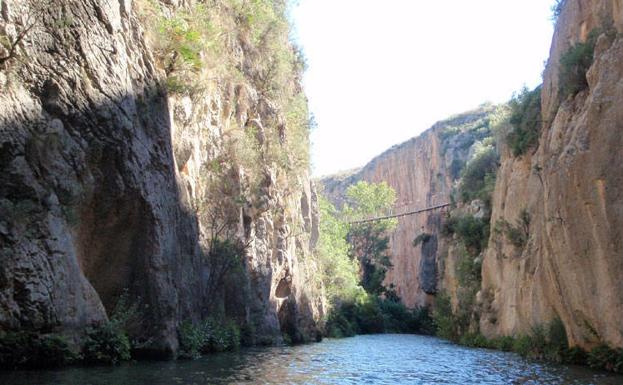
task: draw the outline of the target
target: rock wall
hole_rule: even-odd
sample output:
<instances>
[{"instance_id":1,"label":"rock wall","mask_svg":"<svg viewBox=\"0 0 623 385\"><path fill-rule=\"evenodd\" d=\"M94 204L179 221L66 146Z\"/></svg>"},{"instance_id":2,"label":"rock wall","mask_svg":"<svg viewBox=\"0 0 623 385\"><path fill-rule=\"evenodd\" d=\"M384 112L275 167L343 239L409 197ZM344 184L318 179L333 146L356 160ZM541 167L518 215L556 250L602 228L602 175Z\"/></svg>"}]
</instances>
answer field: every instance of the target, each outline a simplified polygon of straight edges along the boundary
<instances>
[{"instance_id":1,"label":"rock wall","mask_svg":"<svg viewBox=\"0 0 623 385\"><path fill-rule=\"evenodd\" d=\"M623 10L621 1L601 0L567 0L557 23L549 61L545 72L542 99L543 126L537 148L527 155L517 158L505 151L495 190L492 223L502 218L513 222L524 208L531 214L529 240L522 250L492 235L483 265L483 290L493 293L492 309L488 317L481 317L481 330L488 336L525 333L533 326L547 322L558 315L565 325L570 342L589 348L600 342L623 347L621 323L623 316L623 252L623 175L620 170L623 159L623 111L620 107L623 97L623 43L620 34L623 29ZM573 44L584 41L595 27L606 31L611 26L619 33L609 37L603 34L598 38L593 63L587 75L589 88L563 101L559 93L560 57Z\"/></svg>"},{"instance_id":2,"label":"rock wall","mask_svg":"<svg viewBox=\"0 0 623 385\"><path fill-rule=\"evenodd\" d=\"M430 207L451 202L452 189L459 175L458 169L462 168L479 139L489 136L489 116L494 109L490 105L477 110L458 115L447 120L439 122L419 136L392 148L375 158L361 169L342 175L327 177L321 180L323 192L334 204L341 205L347 188L358 181L363 180L376 183L384 181L396 190L397 199L395 212L402 212L409 209ZM446 252L448 246L439 235L443 214L442 210L425 214L419 214L398 218L398 226L390 236L390 255L393 268L388 271L385 285L394 284L398 294L408 307L429 305L438 289L438 254ZM424 233L433 235L427 242L414 246L413 241L419 235Z\"/></svg>"},{"instance_id":3,"label":"rock wall","mask_svg":"<svg viewBox=\"0 0 623 385\"><path fill-rule=\"evenodd\" d=\"M265 130L288 130L271 124L281 117L279 108L267 109L271 101L254 89L251 80L241 86L226 79L215 79L213 87L192 95L171 94L164 85L164 72L157 61L134 2L127 0L68 0L52 5L37 1L1 2L0 31L7 41L18 42L15 52L0 47L1 60L0 67L0 330L14 329L64 333L78 340L86 326L105 320L124 289L147 305L143 337L151 339L148 352L167 355L177 351L177 327L183 320L209 317L214 293L209 290L212 266L206 261L212 221L201 210L206 201L225 202L236 209L237 237L248 246L244 262L245 280L228 288L218 288L219 301L230 314L244 323L252 323L263 342L279 342L284 332L296 340L315 339L324 307L320 288L308 283L316 268L309 256L317 238L318 222L315 191L305 171L292 173L266 160L258 177L234 163L225 165L237 195L214 196L208 165L224 151L223 138L232 125L243 127L251 120ZM244 187L251 176L262 180L259 192ZM232 49L244 56L246 44L235 40ZM163 1L171 9L181 6Z\"/></svg>"}]
</instances>

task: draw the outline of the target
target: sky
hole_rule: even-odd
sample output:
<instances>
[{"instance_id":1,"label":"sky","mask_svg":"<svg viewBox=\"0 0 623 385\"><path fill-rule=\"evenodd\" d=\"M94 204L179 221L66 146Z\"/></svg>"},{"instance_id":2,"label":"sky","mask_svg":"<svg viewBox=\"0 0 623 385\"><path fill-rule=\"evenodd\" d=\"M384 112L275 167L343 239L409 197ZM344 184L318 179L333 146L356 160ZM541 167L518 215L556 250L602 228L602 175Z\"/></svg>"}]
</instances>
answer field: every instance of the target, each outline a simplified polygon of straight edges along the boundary
<instances>
[{"instance_id":1,"label":"sky","mask_svg":"<svg viewBox=\"0 0 623 385\"><path fill-rule=\"evenodd\" d=\"M552 0L300 0L290 12L294 24L293 39L303 48L308 66L304 79L304 86L317 126L311 133L312 149L312 171L314 176L326 175L364 165L374 157L390 147L416 136L436 122L455 114L475 108L485 102L502 103L524 86L534 87L541 83L541 74L548 55L553 29L550 9Z\"/></svg>"}]
</instances>

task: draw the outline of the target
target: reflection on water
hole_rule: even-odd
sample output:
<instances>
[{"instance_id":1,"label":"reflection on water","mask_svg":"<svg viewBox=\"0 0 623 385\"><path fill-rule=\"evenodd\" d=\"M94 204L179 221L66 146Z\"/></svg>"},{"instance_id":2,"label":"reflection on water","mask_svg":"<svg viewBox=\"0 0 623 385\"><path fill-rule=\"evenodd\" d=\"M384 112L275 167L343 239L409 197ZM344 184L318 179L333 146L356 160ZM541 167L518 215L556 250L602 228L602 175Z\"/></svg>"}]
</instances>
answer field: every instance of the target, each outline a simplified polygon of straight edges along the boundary
<instances>
[{"instance_id":1,"label":"reflection on water","mask_svg":"<svg viewBox=\"0 0 623 385\"><path fill-rule=\"evenodd\" d=\"M215 384L464 384L572 384L623 385L623 377L592 371L586 368L546 365L526 361L514 354L488 350L463 348L432 337L408 335L372 335L336 340L326 340L322 343L291 347L256 348L234 353L211 355L195 361L141 362L114 367L80 368L71 368L55 371L18 372L0 373L0 385L31 385L72 384L87 385L134 384L162 385L188 384L192 385Z\"/></svg>"}]
</instances>

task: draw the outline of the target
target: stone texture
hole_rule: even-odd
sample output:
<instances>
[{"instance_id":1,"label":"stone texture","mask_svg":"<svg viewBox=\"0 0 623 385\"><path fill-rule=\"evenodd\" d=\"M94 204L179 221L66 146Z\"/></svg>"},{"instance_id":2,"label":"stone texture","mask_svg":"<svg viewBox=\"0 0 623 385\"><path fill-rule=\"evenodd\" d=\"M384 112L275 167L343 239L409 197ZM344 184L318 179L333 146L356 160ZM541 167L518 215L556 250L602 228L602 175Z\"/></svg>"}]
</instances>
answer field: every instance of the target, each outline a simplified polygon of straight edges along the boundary
<instances>
[{"instance_id":1,"label":"stone texture","mask_svg":"<svg viewBox=\"0 0 623 385\"><path fill-rule=\"evenodd\" d=\"M605 36L599 37L594 62L587 75L589 88L572 98L560 101L558 78L560 56L575 42L583 41L593 28L611 24L621 33L623 17L620 1L594 0L568 0L557 23L548 66L545 72L542 104L544 123L538 146L532 153L520 158L513 158L508 152L504 153L495 191L492 223L501 218L514 222L522 209L527 209L531 216L529 241L522 251L493 235L483 264L483 290L494 294L489 315L481 318L481 330L488 336L528 332L532 326L547 322L557 315L565 325L571 343L589 348L600 342L623 347L621 323L623 316L623 242L623 175L620 170L623 159L623 109L623 39L617 36L611 44Z\"/></svg>"},{"instance_id":2,"label":"stone texture","mask_svg":"<svg viewBox=\"0 0 623 385\"><path fill-rule=\"evenodd\" d=\"M177 326L184 320L208 317L207 279L210 269L205 263L208 222L198 214L207 185L203 166L221 152L223 130L234 121L244 127L246 116L266 102L253 91L243 105L232 97L231 84L219 82L217 87L193 98L168 96L142 27L131 1L99 1L69 0L45 8L19 49L20 60L10 60L0 70L0 289L0 329L28 329L60 332L79 338L85 326L105 319L124 288L148 305L144 334L153 340L150 352L167 355L177 350ZM281 332L288 331L301 340L315 339L324 307L320 288L307 284L316 267L307 258L318 234L318 216L314 190L307 175L298 175L298 188L283 181L274 165L263 165L265 185L259 198L267 204L266 210L259 212L251 206L240 208L240 237L251 246L244 262L248 281L239 283L238 290L250 292L233 314L251 322L271 342L281 341ZM36 2L23 1L14 3L2 2L0 30L9 36L22 29ZM260 112L256 119L275 120L268 112ZM227 294L222 289L219 293L227 303Z\"/></svg>"}]
</instances>

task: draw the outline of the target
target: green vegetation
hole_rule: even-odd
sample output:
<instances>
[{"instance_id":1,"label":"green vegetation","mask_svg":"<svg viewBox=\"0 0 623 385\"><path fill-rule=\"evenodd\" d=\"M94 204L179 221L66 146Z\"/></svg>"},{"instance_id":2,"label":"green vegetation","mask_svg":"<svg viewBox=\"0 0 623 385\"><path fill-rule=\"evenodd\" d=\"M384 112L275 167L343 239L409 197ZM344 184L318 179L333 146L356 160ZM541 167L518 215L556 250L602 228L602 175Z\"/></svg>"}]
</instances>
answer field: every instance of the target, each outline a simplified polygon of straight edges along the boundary
<instances>
[{"instance_id":1,"label":"green vegetation","mask_svg":"<svg viewBox=\"0 0 623 385\"><path fill-rule=\"evenodd\" d=\"M226 281L232 277L237 276L243 273L243 258L246 248L244 244L238 240L227 239L223 240L214 235L214 238L210 239L210 245L204 263L210 267L210 274L206 289L208 294L209 301L208 306L214 305L212 302L217 296L219 290L224 286Z\"/></svg>"},{"instance_id":2,"label":"green vegetation","mask_svg":"<svg viewBox=\"0 0 623 385\"><path fill-rule=\"evenodd\" d=\"M326 334L331 337L340 338L358 334L391 332L432 334L433 328L428 309L409 309L401 303L392 285L388 288L383 285L385 274L391 267L387 253L388 241L387 233L396 226L396 220L384 220L367 223L348 224L347 220L363 219L385 213L387 209L391 208L395 200L395 193L386 183L374 184L360 182L347 189L347 202L341 210L337 210L325 198L320 199L321 220L320 227L320 237L316 255L322 272L321 276L331 307L326 320Z\"/></svg>"},{"instance_id":3,"label":"green vegetation","mask_svg":"<svg viewBox=\"0 0 623 385\"><path fill-rule=\"evenodd\" d=\"M561 56L560 63L559 83L561 98L565 99L570 96L573 96L588 87L588 83L586 74L593 62L593 54L597 38L601 31L599 30L593 30L589 35L586 41L578 43L572 46Z\"/></svg>"},{"instance_id":4,"label":"green vegetation","mask_svg":"<svg viewBox=\"0 0 623 385\"><path fill-rule=\"evenodd\" d=\"M427 308L408 309L401 303L394 300L384 299L367 295L363 295L355 301L342 303L331 312L327 320L326 328L328 336L334 338L348 337L358 334L387 333L406 333L433 334L433 325Z\"/></svg>"},{"instance_id":5,"label":"green vegetation","mask_svg":"<svg viewBox=\"0 0 623 385\"><path fill-rule=\"evenodd\" d=\"M44 335L31 332L21 331L8 331L6 332L0 332L0 368L7 369L57 367L69 364L74 362L78 359L78 355L72 351L67 341L63 336L56 334L50 334Z\"/></svg>"},{"instance_id":6,"label":"green vegetation","mask_svg":"<svg viewBox=\"0 0 623 385\"><path fill-rule=\"evenodd\" d=\"M472 255L476 255L485 249L488 243L489 233L489 218L477 218L472 215L466 214L464 215L453 215L446 219L442 228L442 235L447 236L457 235L459 241L462 242Z\"/></svg>"},{"instance_id":7,"label":"green vegetation","mask_svg":"<svg viewBox=\"0 0 623 385\"><path fill-rule=\"evenodd\" d=\"M542 123L541 116L541 93L542 87L540 86L531 91L525 88L509 102L511 111L509 119L512 129L507 135L506 140L514 156L518 157L524 154L537 143Z\"/></svg>"},{"instance_id":8,"label":"green vegetation","mask_svg":"<svg viewBox=\"0 0 623 385\"><path fill-rule=\"evenodd\" d=\"M224 130L222 152L207 162L207 166L222 165L238 166L244 169L248 196L259 192L264 174L263 165L276 165L292 185L299 182L295 179L300 172L309 168L309 133L311 121L306 98L299 84L305 65L301 52L289 39L290 29L287 17L287 2L270 0L217 0L206 2L191 2L188 6L172 8L153 0L139 0L137 4L137 11L146 26L150 42L154 50L157 64L166 74L164 81L169 93L201 98L206 92L220 92L227 109L242 116L254 110L246 122L235 119L230 120ZM226 166L224 178L232 178Z\"/></svg>"},{"instance_id":9,"label":"green vegetation","mask_svg":"<svg viewBox=\"0 0 623 385\"><path fill-rule=\"evenodd\" d=\"M361 269L361 278L360 283L366 292L375 295L382 295L385 291L383 284L387 270L392 267L387 251L389 242L388 232L394 229L398 223L394 218L350 225L347 239L351 245L351 256L358 261ZM345 217L362 219L371 216L383 214L395 204L395 191L384 182L377 184L371 184L361 181L349 187L346 193L347 201L343 210Z\"/></svg>"},{"instance_id":10,"label":"green vegetation","mask_svg":"<svg viewBox=\"0 0 623 385\"><path fill-rule=\"evenodd\" d=\"M477 150L475 154L468 162L461 175L459 194L464 203L469 202L475 199L481 199L489 210L491 206L491 197L494 189L497 170L499 166L499 157L495 148L493 145L482 145Z\"/></svg>"},{"instance_id":11,"label":"green vegetation","mask_svg":"<svg viewBox=\"0 0 623 385\"><path fill-rule=\"evenodd\" d=\"M84 361L90 363L116 364L120 362L129 360L131 357L130 351L131 347L129 338L127 334L116 321L110 321L88 328L82 352Z\"/></svg>"},{"instance_id":12,"label":"green vegetation","mask_svg":"<svg viewBox=\"0 0 623 385\"><path fill-rule=\"evenodd\" d=\"M602 344L590 351L586 357L586 361L591 368L612 371L618 373L623 373L623 348L614 349L604 344Z\"/></svg>"},{"instance_id":13,"label":"green vegetation","mask_svg":"<svg viewBox=\"0 0 623 385\"><path fill-rule=\"evenodd\" d=\"M94 364L116 364L122 361L128 361L131 357L131 350L133 346L138 344L135 340L133 344L130 338L131 330L140 329L142 314L140 307L140 298L132 302L126 289L119 297L108 321L93 325L87 329L82 349L82 357L84 362Z\"/></svg>"},{"instance_id":14,"label":"green vegetation","mask_svg":"<svg viewBox=\"0 0 623 385\"><path fill-rule=\"evenodd\" d=\"M512 245L519 249L523 249L529 237L530 227L530 215L527 209L523 209L520 213L515 225L510 224L509 222L503 219L499 219L496 223L494 231L497 235L504 234Z\"/></svg>"},{"instance_id":15,"label":"green vegetation","mask_svg":"<svg viewBox=\"0 0 623 385\"><path fill-rule=\"evenodd\" d=\"M331 304L338 304L343 301L353 301L359 296L364 294L364 290L359 284L359 266L356 260L350 256L351 247L347 240L349 225L341 218L341 213L325 198L321 196L319 201L320 213L320 236L315 256L321 268L321 277L327 294L327 298Z\"/></svg>"},{"instance_id":16,"label":"green vegetation","mask_svg":"<svg viewBox=\"0 0 623 385\"><path fill-rule=\"evenodd\" d=\"M178 333L180 344L180 350L179 354L181 358L187 358L194 359L200 357L202 353L209 353L236 350L240 348L242 337L241 331L237 324L231 320L220 321L213 318L209 318L197 324L195 324L188 320L183 322L178 329Z\"/></svg>"},{"instance_id":17,"label":"green vegetation","mask_svg":"<svg viewBox=\"0 0 623 385\"><path fill-rule=\"evenodd\" d=\"M10 331L0 332L0 368L33 368L56 367L74 363L101 364L113 364L130 359L132 345L129 335L129 328L140 321L139 307L138 302L130 303L128 293L124 291L118 300L109 321L102 322L91 326L87 329L81 346L72 346L62 335L51 333L46 334L32 331Z\"/></svg>"},{"instance_id":18,"label":"green vegetation","mask_svg":"<svg viewBox=\"0 0 623 385\"><path fill-rule=\"evenodd\" d=\"M442 151L444 155L449 149L453 149L454 153L454 161L451 167L451 175L455 180L459 176L461 171L465 164L460 159L460 153L466 151L476 143L481 143L491 136L490 112L495 108L489 105L485 105L472 112L473 114L482 115L476 119L466 114L453 117L442 123L442 127L439 131L438 136L442 144Z\"/></svg>"},{"instance_id":19,"label":"green vegetation","mask_svg":"<svg viewBox=\"0 0 623 385\"><path fill-rule=\"evenodd\" d=\"M450 297L441 293L437 298L433 314L433 322L435 327L436 335L462 345L471 347L493 349L518 353L523 357L531 359L558 363L578 365L588 365L595 369L611 371L618 373L623 373L623 348L615 349L603 344L596 347L588 352L576 346L570 348L564 324L559 318L554 318L550 323L533 327L530 333L518 336L505 336L489 339L477 332L469 331L462 322L461 315L454 312L451 304Z\"/></svg>"}]
</instances>

